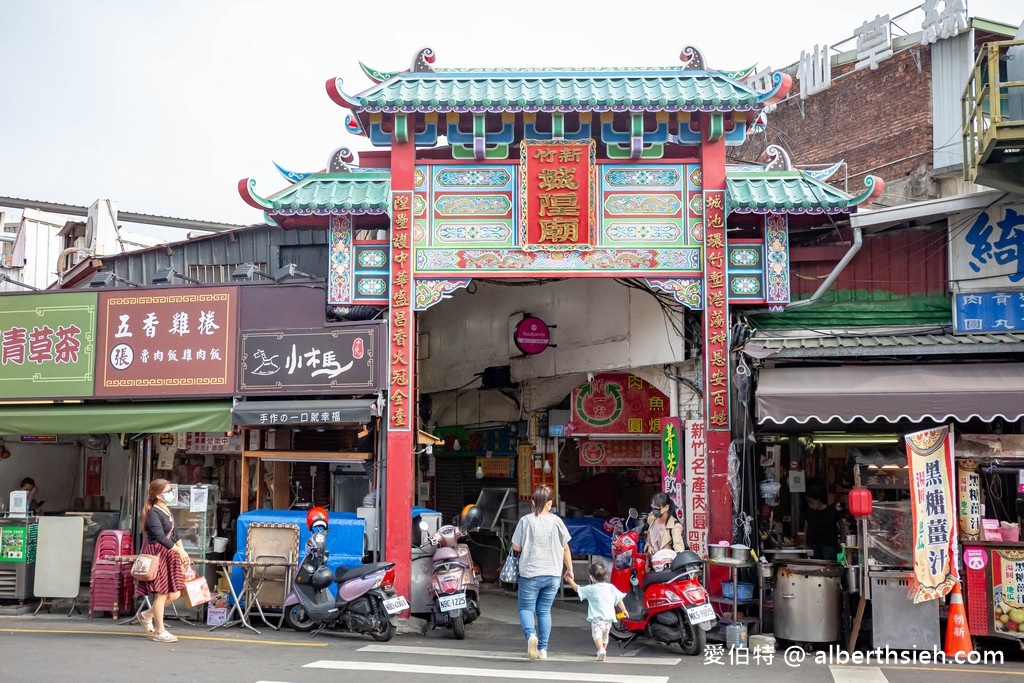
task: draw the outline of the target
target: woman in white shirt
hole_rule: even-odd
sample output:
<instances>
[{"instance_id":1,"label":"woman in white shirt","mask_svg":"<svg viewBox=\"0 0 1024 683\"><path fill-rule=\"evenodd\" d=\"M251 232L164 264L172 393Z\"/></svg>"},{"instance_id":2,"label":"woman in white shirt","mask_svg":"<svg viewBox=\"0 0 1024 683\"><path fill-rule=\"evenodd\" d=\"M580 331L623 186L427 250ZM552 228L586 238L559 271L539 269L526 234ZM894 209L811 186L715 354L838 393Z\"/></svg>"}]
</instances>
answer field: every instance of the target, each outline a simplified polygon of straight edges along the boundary
<instances>
[{"instance_id":1,"label":"woman in white shirt","mask_svg":"<svg viewBox=\"0 0 1024 683\"><path fill-rule=\"evenodd\" d=\"M563 573L570 580L574 580L570 549L568 543L571 537L563 521L551 512L553 497L551 489L543 485L535 488L532 493L533 511L519 520L512 538L513 550L520 553L519 568L518 606L521 625L528 642L528 655L531 661L547 658L548 641L551 628L551 607L561 583Z\"/></svg>"}]
</instances>

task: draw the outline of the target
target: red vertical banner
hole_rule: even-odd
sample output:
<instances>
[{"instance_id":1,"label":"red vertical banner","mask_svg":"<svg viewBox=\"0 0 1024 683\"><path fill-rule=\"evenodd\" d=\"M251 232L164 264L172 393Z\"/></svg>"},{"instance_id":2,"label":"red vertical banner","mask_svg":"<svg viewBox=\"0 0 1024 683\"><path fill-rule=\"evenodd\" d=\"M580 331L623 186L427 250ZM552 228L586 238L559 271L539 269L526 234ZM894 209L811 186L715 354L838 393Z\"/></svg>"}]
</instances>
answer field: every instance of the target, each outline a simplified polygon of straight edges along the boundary
<instances>
[{"instance_id":1,"label":"red vertical banner","mask_svg":"<svg viewBox=\"0 0 1024 683\"><path fill-rule=\"evenodd\" d=\"M594 248L596 225L596 148L593 140L581 141L522 141L521 148L520 188L520 213L522 248L526 251L586 251Z\"/></svg>"},{"instance_id":2,"label":"red vertical banner","mask_svg":"<svg viewBox=\"0 0 1024 683\"><path fill-rule=\"evenodd\" d=\"M725 286L725 194L723 190L709 190L705 192L704 223L705 271L705 309L704 318L705 348L705 376L708 380L705 395L705 417L709 431L730 430L729 359L727 344L729 319Z\"/></svg>"},{"instance_id":3,"label":"red vertical banner","mask_svg":"<svg viewBox=\"0 0 1024 683\"><path fill-rule=\"evenodd\" d=\"M416 414L413 408L414 398L412 391L413 383L412 332L412 302L411 251L412 191L394 191L392 195L391 264L390 301L390 357L388 429L402 431L409 430Z\"/></svg>"},{"instance_id":4,"label":"red vertical banner","mask_svg":"<svg viewBox=\"0 0 1024 683\"><path fill-rule=\"evenodd\" d=\"M956 528L958 518L955 500L953 479L955 471L952 432L948 426L905 435L911 483L910 488L914 527L914 569L917 582L913 603L942 598L950 592L959 579L956 560L959 552Z\"/></svg>"},{"instance_id":5,"label":"red vertical banner","mask_svg":"<svg viewBox=\"0 0 1024 683\"><path fill-rule=\"evenodd\" d=\"M84 494L94 496L102 495L102 466L103 460L101 456L93 455L85 457L85 473Z\"/></svg>"}]
</instances>

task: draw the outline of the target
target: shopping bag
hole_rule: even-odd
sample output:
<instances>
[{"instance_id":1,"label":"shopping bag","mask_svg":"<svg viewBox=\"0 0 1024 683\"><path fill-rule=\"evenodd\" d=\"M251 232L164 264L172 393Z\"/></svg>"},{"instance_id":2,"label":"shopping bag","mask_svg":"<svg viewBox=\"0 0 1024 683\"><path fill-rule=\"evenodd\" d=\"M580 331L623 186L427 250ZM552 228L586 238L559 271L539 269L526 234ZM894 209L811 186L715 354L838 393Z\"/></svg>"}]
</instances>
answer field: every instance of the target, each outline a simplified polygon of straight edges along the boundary
<instances>
[{"instance_id":1,"label":"shopping bag","mask_svg":"<svg viewBox=\"0 0 1024 683\"><path fill-rule=\"evenodd\" d=\"M146 582L154 580L158 572L160 560L158 556L146 554L139 554L136 558L130 571L131 574L137 581Z\"/></svg>"},{"instance_id":2,"label":"shopping bag","mask_svg":"<svg viewBox=\"0 0 1024 683\"><path fill-rule=\"evenodd\" d=\"M185 573L185 589L182 591L187 607L196 607L211 601L212 597L206 578L202 576L198 576L190 566Z\"/></svg>"},{"instance_id":3,"label":"shopping bag","mask_svg":"<svg viewBox=\"0 0 1024 683\"><path fill-rule=\"evenodd\" d=\"M510 551L499 574L499 581L506 583L516 583L518 580L518 567L519 559L514 555L514 551Z\"/></svg>"}]
</instances>

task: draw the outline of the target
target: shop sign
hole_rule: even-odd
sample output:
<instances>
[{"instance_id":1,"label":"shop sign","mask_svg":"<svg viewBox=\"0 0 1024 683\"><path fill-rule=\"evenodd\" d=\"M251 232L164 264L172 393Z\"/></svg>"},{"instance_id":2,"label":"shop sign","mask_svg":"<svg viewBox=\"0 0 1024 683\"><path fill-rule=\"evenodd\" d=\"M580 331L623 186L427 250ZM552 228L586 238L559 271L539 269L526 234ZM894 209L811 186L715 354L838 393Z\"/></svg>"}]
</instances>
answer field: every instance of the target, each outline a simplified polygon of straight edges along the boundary
<instances>
[{"instance_id":1,"label":"shop sign","mask_svg":"<svg viewBox=\"0 0 1024 683\"><path fill-rule=\"evenodd\" d=\"M1024 285L1024 251L1020 246L1020 236L1024 227L1024 204L995 205L974 214L960 214L949 220L950 278L958 292L973 292L1020 288Z\"/></svg>"},{"instance_id":2,"label":"shop sign","mask_svg":"<svg viewBox=\"0 0 1024 683\"><path fill-rule=\"evenodd\" d=\"M661 445L659 441L645 440L600 440L580 439L578 443L580 458L579 462L582 467L657 467L661 459Z\"/></svg>"},{"instance_id":3,"label":"shop sign","mask_svg":"<svg viewBox=\"0 0 1024 683\"><path fill-rule=\"evenodd\" d=\"M994 627L997 633L1011 634L1019 638L1024 638L1024 632L1019 631L1024 625L1024 551L1009 549L991 549L991 563L993 613L995 617Z\"/></svg>"},{"instance_id":4,"label":"shop sign","mask_svg":"<svg viewBox=\"0 0 1024 683\"><path fill-rule=\"evenodd\" d=\"M384 381L381 350L386 334L384 321L340 325L334 328L315 330L242 332L238 375L240 394L264 394L271 392L333 394L367 394L382 388Z\"/></svg>"},{"instance_id":5,"label":"shop sign","mask_svg":"<svg viewBox=\"0 0 1024 683\"><path fill-rule=\"evenodd\" d=\"M226 435L222 432L190 432L185 434L183 449L188 453L199 454L241 454L243 450L241 435Z\"/></svg>"},{"instance_id":6,"label":"shop sign","mask_svg":"<svg viewBox=\"0 0 1024 683\"><path fill-rule=\"evenodd\" d=\"M97 292L50 294L20 294L0 297L0 393L4 399L74 397L91 397L94 388Z\"/></svg>"},{"instance_id":7,"label":"shop sign","mask_svg":"<svg viewBox=\"0 0 1024 683\"><path fill-rule=\"evenodd\" d=\"M594 141L553 141L522 141L521 148L520 192L520 231L522 247L524 251L588 251L594 248L596 227L596 149Z\"/></svg>"},{"instance_id":8,"label":"shop sign","mask_svg":"<svg viewBox=\"0 0 1024 683\"><path fill-rule=\"evenodd\" d=\"M980 497L981 492L980 483L980 478L977 472L978 462L962 460L957 462L957 483L959 507L959 531L961 540L980 540L982 531L982 523Z\"/></svg>"},{"instance_id":9,"label":"shop sign","mask_svg":"<svg viewBox=\"0 0 1024 683\"><path fill-rule=\"evenodd\" d=\"M959 578L955 560L958 554L952 473L954 465L952 435L948 426L905 435L911 481L911 504L913 515L914 568L917 584L914 599L915 604L929 600L940 599L949 593Z\"/></svg>"},{"instance_id":10,"label":"shop sign","mask_svg":"<svg viewBox=\"0 0 1024 683\"><path fill-rule=\"evenodd\" d=\"M683 478L682 471L683 467L681 446L680 425L679 419L675 417L662 418L661 465L662 491L668 494L675 504L677 509L684 508L683 491Z\"/></svg>"},{"instance_id":11,"label":"shop sign","mask_svg":"<svg viewBox=\"0 0 1024 683\"><path fill-rule=\"evenodd\" d=\"M1024 290L1013 291L965 293L953 294L954 332L960 334L970 334L982 332L1000 332L1024 330Z\"/></svg>"},{"instance_id":12,"label":"shop sign","mask_svg":"<svg viewBox=\"0 0 1024 683\"><path fill-rule=\"evenodd\" d=\"M28 549L27 536L28 528L25 526L2 526L0 529L0 562L24 563L29 560L28 555Z\"/></svg>"},{"instance_id":13,"label":"shop sign","mask_svg":"<svg viewBox=\"0 0 1024 683\"><path fill-rule=\"evenodd\" d=\"M873 490L909 490L910 486L909 479L909 470L904 468L888 469L876 469L866 465L858 465L861 473L860 477L863 486Z\"/></svg>"},{"instance_id":14,"label":"shop sign","mask_svg":"<svg viewBox=\"0 0 1024 683\"><path fill-rule=\"evenodd\" d=\"M543 320L535 317L526 317L517 324L514 333L514 343L521 352L528 355L533 355L541 353L550 345L551 338L549 328Z\"/></svg>"},{"instance_id":15,"label":"shop sign","mask_svg":"<svg viewBox=\"0 0 1024 683\"><path fill-rule=\"evenodd\" d=\"M572 394L570 421L565 430L568 436L607 436L660 439L662 432L662 420L669 416L669 400L665 394L641 378L627 373L606 373L595 376L593 380L575 389Z\"/></svg>"},{"instance_id":16,"label":"shop sign","mask_svg":"<svg viewBox=\"0 0 1024 683\"><path fill-rule=\"evenodd\" d=\"M237 328L236 287L194 287L177 289L136 290L130 294L107 292L100 293L96 396L107 397L154 397L234 394L235 385L235 352Z\"/></svg>"},{"instance_id":17,"label":"shop sign","mask_svg":"<svg viewBox=\"0 0 1024 683\"><path fill-rule=\"evenodd\" d=\"M706 431L702 420L688 420L681 425L685 431L685 455L683 475L686 480L684 509L685 515L686 545L702 558L707 558L707 539L710 526L709 513L709 485Z\"/></svg>"},{"instance_id":18,"label":"shop sign","mask_svg":"<svg viewBox=\"0 0 1024 683\"><path fill-rule=\"evenodd\" d=\"M988 562L987 551L983 548L971 547L965 549L963 554L964 564L968 569L977 571L985 568Z\"/></svg>"}]
</instances>

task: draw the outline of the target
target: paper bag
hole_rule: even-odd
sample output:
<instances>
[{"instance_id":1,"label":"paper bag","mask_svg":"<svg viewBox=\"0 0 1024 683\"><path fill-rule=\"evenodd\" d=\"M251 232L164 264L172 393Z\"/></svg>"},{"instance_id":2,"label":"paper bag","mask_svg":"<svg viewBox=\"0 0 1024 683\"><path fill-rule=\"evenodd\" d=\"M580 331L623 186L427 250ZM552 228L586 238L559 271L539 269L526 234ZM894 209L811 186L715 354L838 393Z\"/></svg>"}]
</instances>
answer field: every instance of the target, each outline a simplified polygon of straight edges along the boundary
<instances>
[{"instance_id":1,"label":"paper bag","mask_svg":"<svg viewBox=\"0 0 1024 683\"><path fill-rule=\"evenodd\" d=\"M210 601L211 599L211 593L206 578L202 576L197 576L194 571L190 567L186 574L185 588L182 592L184 597L185 602L188 607L197 607Z\"/></svg>"}]
</instances>

